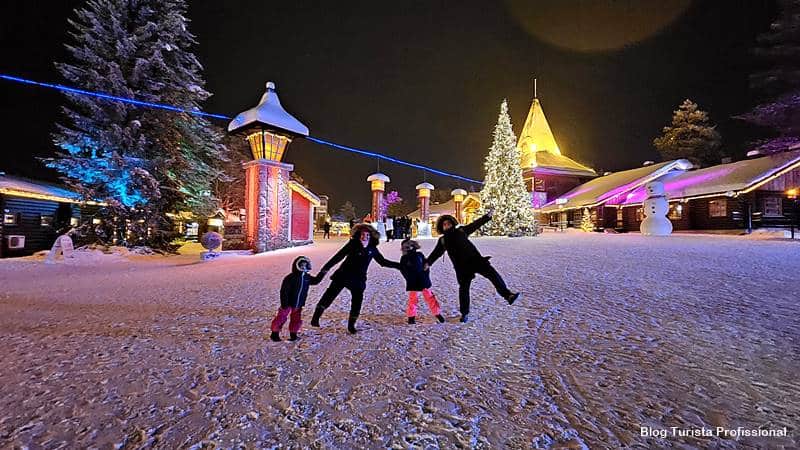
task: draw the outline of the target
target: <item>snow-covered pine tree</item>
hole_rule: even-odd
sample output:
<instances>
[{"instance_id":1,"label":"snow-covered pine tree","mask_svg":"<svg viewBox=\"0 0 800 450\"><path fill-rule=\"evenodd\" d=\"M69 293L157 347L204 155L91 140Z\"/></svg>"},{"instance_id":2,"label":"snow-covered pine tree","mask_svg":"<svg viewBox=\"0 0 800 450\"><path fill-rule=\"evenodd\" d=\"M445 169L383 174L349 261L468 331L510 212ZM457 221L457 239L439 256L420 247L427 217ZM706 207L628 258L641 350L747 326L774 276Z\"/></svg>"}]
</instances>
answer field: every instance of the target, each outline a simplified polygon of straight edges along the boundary
<instances>
[{"instance_id":1,"label":"snow-covered pine tree","mask_svg":"<svg viewBox=\"0 0 800 450\"><path fill-rule=\"evenodd\" d=\"M203 118L189 114L141 107L67 92L67 105L63 108L67 121L59 125L53 139L62 152L46 163L61 173L66 183L91 200L101 200L108 203L106 224L126 243L166 247L172 237L173 225L168 213L187 210L202 216L213 210L217 200L211 195L211 181L220 174L214 161L225 158L225 148L219 144L220 136ZM185 0L90 0L83 8L75 10L76 18L70 21L72 42L67 47L72 61L55 64L66 80L85 89L144 101L165 103L189 110L199 109L199 103L209 97L200 73L203 68L190 50L195 41L187 26Z\"/></svg>"},{"instance_id":2,"label":"snow-covered pine tree","mask_svg":"<svg viewBox=\"0 0 800 450\"><path fill-rule=\"evenodd\" d=\"M493 133L493 142L485 162L486 174L483 187L480 193L481 203L479 215L490 209L494 210L493 220L480 229L483 234L498 236L513 235L534 235L537 231L536 221L533 213L530 195L526 189L521 166L521 156L516 144L517 139L513 131L506 100L501 103L499 118Z\"/></svg>"},{"instance_id":3,"label":"snow-covered pine tree","mask_svg":"<svg viewBox=\"0 0 800 450\"><path fill-rule=\"evenodd\" d=\"M696 164L708 165L719 164L722 155L720 151L721 137L709 120L707 112L700 110L697 104L687 98L675 111L670 125L663 128L663 135L654 139L653 143L664 161L685 158Z\"/></svg>"},{"instance_id":4,"label":"snow-covered pine tree","mask_svg":"<svg viewBox=\"0 0 800 450\"><path fill-rule=\"evenodd\" d=\"M750 75L750 87L756 92L763 102L749 112L737 117L758 126L772 129L773 135L757 142L758 150L769 153L785 150L800 143L800 76L800 0L778 0L780 13L770 27L769 31L758 37L758 46L754 51L761 64L761 70Z\"/></svg>"},{"instance_id":5,"label":"snow-covered pine tree","mask_svg":"<svg viewBox=\"0 0 800 450\"><path fill-rule=\"evenodd\" d=\"M586 232L590 232L594 231L594 224L591 217L591 214L588 208L584 208L582 212L580 228Z\"/></svg>"}]
</instances>

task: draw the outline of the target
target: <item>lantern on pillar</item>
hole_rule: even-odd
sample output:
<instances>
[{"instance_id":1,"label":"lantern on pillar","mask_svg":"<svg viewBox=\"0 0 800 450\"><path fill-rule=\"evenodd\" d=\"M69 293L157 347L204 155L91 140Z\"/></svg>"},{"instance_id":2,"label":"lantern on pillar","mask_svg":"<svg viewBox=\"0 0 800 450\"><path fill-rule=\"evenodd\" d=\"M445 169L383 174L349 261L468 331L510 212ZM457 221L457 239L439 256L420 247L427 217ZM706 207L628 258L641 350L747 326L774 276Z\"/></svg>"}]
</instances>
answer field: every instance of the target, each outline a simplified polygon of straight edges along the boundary
<instances>
[{"instance_id":1,"label":"lantern on pillar","mask_svg":"<svg viewBox=\"0 0 800 450\"><path fill-rule=\"evenodd\" d=\"M465 199L468 194L466 190L462 189L456 189L451 192L454 201L455 209L455 216L459 223L464 223L463 210L463 203Z\"/></svg>"},{"instance_id":2,"label":"lantern on pillar","mask_svg":"<svg viewBox=\"0 0 800 450\"><path fill-rule=\"evenodd\" d=\"M246 172L245 183L245 236L248 244L256 253L288 246L290 242L288 232L290 219L289 215L290 207L289 174L293 169L293 165L281 162L288 144L297 136L308 136L309 132L308 128L283 108L275 90L275 84L269 81L266 85L266 91L257 106L237 115L228 126L229 133L241 134L248 141L254 160L243 164Z\"/></svg>"},{"instance_id":3,"label":"lantern on pillar","mask_svg":"<svg viewBox=\"0 0 800 450\"><path fill-rule=\"evenodd\" d=\"M420 216L417 227L418 233L418 237L431 237L430 210L430 199L431 193L434 188L432 184L425 182L416 186L417 193L418 193Z\"/></svg>"},{"instance_id":4,"label":"lantern on pillar","mask_svg":"<svg viewBox=\"0 0 800 450\"><path fill-rule=\"evenodd\" d=\"M367 177L367 180L370 184L372 195L371 217L373 221L373 225L380 234L381 239L386 239L386 233L383 214L383 208L385 185L391 180L388 176L382 173L378 172Z\"/></svg>"}]
</instances>

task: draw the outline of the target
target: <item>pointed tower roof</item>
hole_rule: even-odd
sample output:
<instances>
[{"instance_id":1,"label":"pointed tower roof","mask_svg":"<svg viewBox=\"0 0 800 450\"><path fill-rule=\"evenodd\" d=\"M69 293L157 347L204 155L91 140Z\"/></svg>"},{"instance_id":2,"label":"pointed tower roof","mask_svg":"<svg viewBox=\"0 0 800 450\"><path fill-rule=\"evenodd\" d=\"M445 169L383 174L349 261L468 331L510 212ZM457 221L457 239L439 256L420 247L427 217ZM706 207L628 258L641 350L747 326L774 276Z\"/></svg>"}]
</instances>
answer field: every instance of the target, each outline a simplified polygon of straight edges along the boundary
<instances>
[{"instance_id":1,"label":"pointed tower roof","mask_svg":"<svg viewBox=\"0 0 800 450\"><path fill-rule=\"evenodd\" d=\"M266 82L266 91L257 106L250 109L239 114L229 123L228 130L230 132L249 127L261 125L285 131L295 135L306 136L310 135L307 127L284 109L281 104L275 89L275 84L272 82Z\"/></svg>"},{"instance_id":2,"label":"pointed tower roof","mask_svg":"<svg viewBox=\"0 0 800 450\"><path fill-rule=\"evenodd\" d=\"M521 164L524 170L532 169L536 172L541 172L555 174L566 174L595 177L597 173L592 169L562 155L545 116L538 98L534 98L518 142L521 158Z\"/></svg>"}]
</instances>

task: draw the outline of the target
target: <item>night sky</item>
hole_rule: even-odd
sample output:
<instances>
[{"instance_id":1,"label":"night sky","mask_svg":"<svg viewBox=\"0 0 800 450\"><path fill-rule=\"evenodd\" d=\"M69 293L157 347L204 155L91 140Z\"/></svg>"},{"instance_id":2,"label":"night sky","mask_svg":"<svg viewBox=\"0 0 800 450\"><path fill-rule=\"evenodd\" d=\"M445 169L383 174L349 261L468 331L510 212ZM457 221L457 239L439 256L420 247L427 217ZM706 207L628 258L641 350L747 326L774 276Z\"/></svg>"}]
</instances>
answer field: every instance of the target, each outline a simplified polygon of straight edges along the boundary
<instances>
[{"instance_id":1,"label":"night sky","mask_svg":"<svg viewBox=\"0 0 800 450\"><path fill-rule=\"evenodd\" d=\"M190 1L191 30L198 38L196 53L204 65L208 90L214 94L204 107L208 111L232 116L257 104L267 80L274 81L284 107L309 126L312 135L350 146L361 147L482 180L482 167L502 99L507 97L515 133L519 133L532 99L532 77L538 77L539 97L563 154L601 170L620 170L638 166L645 160L658 158L651 142L683 99L690 98L707 110L723 135L725 149L736 156L744 152L751 132L730 116L746 111L754 103L746 84L754 63L750 53L757 35L766 30L777 9L772 1L612 1L480 2L411 1L401 2L278 2L256 0L248 1ZM66 59L67 19L82 1L5 0L0 6L0 69L2 73L51 82L62 82L52 63ZM42 168L36 158L53 154L50 138L63 99L57 92L0 81L0 171L42 179L56 179L56 175ZM375 161L296 139L285 156L316 193L330 195L333 209L349 199L365 214L370 201L366 177L378 168ZM408 199L425 175L421 171L382 163L379 168L393 179L389 186ZM439 187L461 187L457 180L428 175L426 179Z\"/></svg>"}]
</instances>

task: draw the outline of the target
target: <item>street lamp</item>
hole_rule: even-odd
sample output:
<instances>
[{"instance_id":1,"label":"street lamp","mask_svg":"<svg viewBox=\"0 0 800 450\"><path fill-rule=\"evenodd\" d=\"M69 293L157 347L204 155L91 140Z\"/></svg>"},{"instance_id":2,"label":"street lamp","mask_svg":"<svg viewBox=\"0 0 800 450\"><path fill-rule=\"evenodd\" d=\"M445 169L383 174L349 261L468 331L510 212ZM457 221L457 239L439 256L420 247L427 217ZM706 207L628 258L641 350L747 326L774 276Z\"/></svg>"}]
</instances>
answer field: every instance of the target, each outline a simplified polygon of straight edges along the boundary
<instances>
[{"instance_id":1,"label":"street lamp","mask_svg":"<svg viewBox=\"0 0 800 450\"><path fill-rule=\"evenodd\" d=\"M248 245L257 253L287 246L290 240L288 233L290 217L289 173L293 170L293 165L281 162L286 149L293 137L310 135L308 128L284 109L280 102L273 82L266 82L266 90L258 105L239 114L231 121L228 127L229 133L243 134L250 147L253 160L244 164L245 172L245 207L246 211L245 234Z\"/></svg>"},{"instance_id":2,"label":"street lamp","mask_svg":"<svg viewBox=\"0 0 800 450\"><path fill-rule=\"evenodd\" d=\"M792 202L793 208L791 222L791 238L794 239L795 237L795 226L797 221L798 215L798 195L800 195L800 190L796 188L786 190L786 195Z\"/></svg>"}]
</instances>

